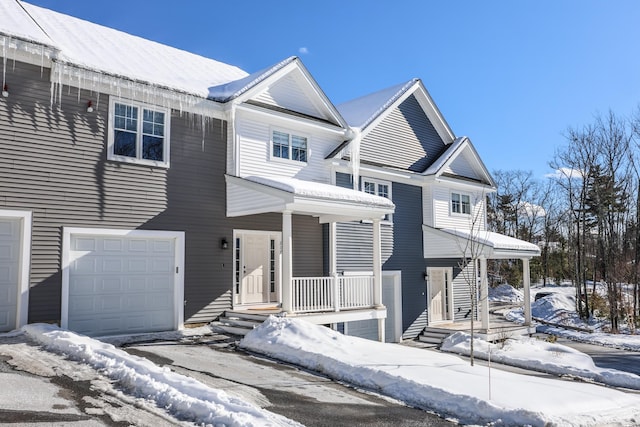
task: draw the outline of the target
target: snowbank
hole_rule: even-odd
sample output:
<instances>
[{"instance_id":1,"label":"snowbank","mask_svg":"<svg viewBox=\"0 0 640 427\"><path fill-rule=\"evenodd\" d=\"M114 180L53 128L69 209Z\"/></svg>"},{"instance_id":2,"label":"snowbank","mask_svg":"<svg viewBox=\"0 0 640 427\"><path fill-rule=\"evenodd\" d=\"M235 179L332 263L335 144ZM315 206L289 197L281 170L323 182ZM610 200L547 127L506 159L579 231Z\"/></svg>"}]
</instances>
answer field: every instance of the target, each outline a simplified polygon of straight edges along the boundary
<instances>
[{"instance_id":1,"label":"snowbank","mask_svg":"<svg viewBox=\"0 0 640 427\"><path fill-rule=\"evenodd\" d=\"M496 302L519 303L524 301L524 297L521 291L517 290L508 284L501 284L495 287L489 287L488 292L489 301Z\"/></svg>"},{"instance_id":2,"label":"snowbank","mask_svg":"<svg viewBox=\"0 0 640 427\"><path fill-rule=\"evenodd\" d=\"M605 369L597 367L590 356L579 351L563 345L530 338L523 337L516 339L507 339L504 344L492 344L480 339L474 339L474 356L481 359L494 361L505 364L557 375L569 375L616 387L621 387L640 390L640 376L634 374L611 369ZM471 336L463 332L457 332L444 340L441 350L464 355L470 355Z\"/></svg>"},{"instance_id":3,"label":"snowbank","mask_svg":"<svg viewBox=\"0 0 640 427\"><path fill-rule=\"evenodd\" d=\"M502 425L601 425L605 423L631 424L640 419L640 397L594 385L521 375L495 370L489 371L487 367L470 365L457 357L394 344L387 344L343 335L330 329L296 319L272 317L244 337L240 347L323 373L334 379L343 381L399 399L410 405L434 412L444 417L455 418L464 423Z\"/></svg>"},{"instance_id":4,"label":"snowbank","mask_svg":"<svg viewBox=\"0 0 640 427\"><path fill-rule=\"evenodd\" d=\"M164 407L179 419L191 421L198 424L206 424L232 426L299 426L300 424L249 404L242 400L228 395L223 391L210 388L191 378L171 372L170 368L162 368L146 359L131 355L109 344L68 331L64 331L53 325L32 324L24 326L22 330L31 338L49 350L66 355L74 360L83 362L99 370L106 376L117 381L118 385L131 394L154 401L160 407Z\"/></svg>"}]
</instances>

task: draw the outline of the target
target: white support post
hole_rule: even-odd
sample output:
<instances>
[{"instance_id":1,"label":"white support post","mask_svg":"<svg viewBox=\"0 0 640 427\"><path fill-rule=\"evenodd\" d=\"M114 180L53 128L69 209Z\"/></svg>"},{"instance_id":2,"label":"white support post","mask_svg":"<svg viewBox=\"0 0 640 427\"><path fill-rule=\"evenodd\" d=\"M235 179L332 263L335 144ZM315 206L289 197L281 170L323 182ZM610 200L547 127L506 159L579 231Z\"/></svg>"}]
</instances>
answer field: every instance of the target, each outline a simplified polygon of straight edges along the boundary
<instances>
[{"instance_id":1,"label":"white support post","mask_svg":"<svg viewBox=\"0 0 640 427\"><path fill-rule=\"evenodd\" d=\"M373 219L373 262L374 284L374 306L377 308L383 308L382 297L382 274L381 251L381 240L380 219L378 218Z\"/></svg>"},{"instance_id":2,"label":"white support post","mask_svg":"<svg viewBox=\"0 0 640 427\"><path fill-rule=\"evenodd\" d=\"M337 270L337 257L336 222L329 222L329 274L332 279L333 307L336 312L340 311L340 301L341 297L340 292L340 285Z\"/></svg>"},{"instance_id":3,"label":"white support post","mask_svg":"<svg viewBox=\"0 0 640 427\"><path fill-rule=\"evenodd\" d=\"M481 325L482 329L488 333L490 329L489 318L489 308L488 291L487 268L487 260L483 256L480 260L480 297Z\"/></svg>"},{"instance_id":4,"label":"white support post","mask_svg":"<svg viewBox=\"0 0 640 427\"><path fill-rule=\"evenodd\" d=\"M290 211L284 211L282 214L282 305L283 310L288 313L293 313L292 267L292 215Z\"/></svg>"},{"instance_id":5,"label":"white support post","mask_svg":"<svg viewBox=\"0 0 640 427\"><path fill-rule=\"evenodd\" d=\"M378 336L379 342L385 342L386 339L385 334L385 318L380 318L382 319L378 319Z\"/></svg>"},{"instance_id":6,"label":"white support post","mask_svg":"<svg viewBox=\"0 0 640 427\"><path fill-rule=\"evenodd\" d=\"M531 325L532 316L531 309L531 304L530 281L530 262L528 258L522 258L523 268L523 276L524 298L524 308L525 320L524 324L527 326Z\"/></svg>"}]
</instances>

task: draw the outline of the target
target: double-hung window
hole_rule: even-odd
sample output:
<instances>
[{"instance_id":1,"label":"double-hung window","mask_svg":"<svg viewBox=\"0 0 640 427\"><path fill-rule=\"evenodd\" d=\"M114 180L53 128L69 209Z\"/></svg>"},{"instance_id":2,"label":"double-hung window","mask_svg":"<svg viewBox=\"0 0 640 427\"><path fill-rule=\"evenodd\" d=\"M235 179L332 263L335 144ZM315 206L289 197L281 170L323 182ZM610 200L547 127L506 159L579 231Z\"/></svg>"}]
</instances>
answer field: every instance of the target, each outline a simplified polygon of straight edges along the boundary
<instances>
[{"instance_id":1,"label":"double-hung window","mask_svg":"<svg viewBox=\"0 0 640 427\"><path fill-rule=\"evenodd\" d=\"M466 194L451 192L451 212L455 214L460 214L471 215L471 208L470 195Z\"/></svg>"},{"instance_id":2,"label":"double-hung window","mask_svg":"<svg viewBox=\"0 0 640 427\"><path fill-rule=\"evenodd\" d=\"M386 198L391 199L391 186L390 182L371 179L369 178L362 178L362 190L366 193L375 195ZM384 218L385 221L392 221L391 214L386 214Z\"/></svg>"},{"instance_id":3,"label":"double-hung window","mask_svg":"<svg viewBox=\"0 0 640 427\"><path fill-rule=\"evenodd\" d=\"M169 167L169 112L165 109L159 108L128 101L112 100L110 104L110 118L108 159L112 160L166 167Z\"/></svg>"},{"instance_id":4,"label":"double-hung window","mask_svg":"<svg viewBox=\"0 0 640 427\"><path fill-rule=\"evenodd\" d=\"M307 162L308 154L308 141L307 137L281 131L274 130L272 133L272 157L302 162Z\"/></svg>"}]
</instances>

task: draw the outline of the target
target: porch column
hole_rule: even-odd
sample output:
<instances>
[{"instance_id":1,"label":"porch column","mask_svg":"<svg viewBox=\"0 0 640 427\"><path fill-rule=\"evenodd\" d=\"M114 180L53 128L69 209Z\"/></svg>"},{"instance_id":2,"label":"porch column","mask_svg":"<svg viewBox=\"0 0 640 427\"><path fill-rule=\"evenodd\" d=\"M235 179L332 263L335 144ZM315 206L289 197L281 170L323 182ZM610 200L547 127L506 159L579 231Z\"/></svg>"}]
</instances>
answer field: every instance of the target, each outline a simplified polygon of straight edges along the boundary
<instances>
[{"instance_id":1,"label":"porch column","mask_svg":"<svg viewBox=\"0 0 640 427\"><path fill-rule=\"evenodd\" d=\"M530 262L529 258L522 258L523 268L523 276L524 298L524 305L525 325L530 327L532 318L531 307L530 279Z\"/></svg>"},{"instance_id":2,"label":"porch column","mask_svg":"<svg viewBox=\"0 0 640 427\"><path fill-rule=\"evenodd\" d=\"M374 285L374 305L377 309L383 307L382 298L382 276L381 253L381 240L380 219L373 219L373 263Z\"/></svg>"},{"instance_id":3,"label":"porch column","mask_svg":"<svg viewBox=\"0 0 640 427\"><path fill-rule=\"evenodd\" d=\"M282 307L285 312L289 313L293 313L293 299L292 276L292 215L291 211L284 211L282 214Z\"/></svg>"},{"instance_id":4,"label":"porch column","mask_svg":"<svg viewBox=\"0 0 640 427\"><path fill-rule=\"evenodd\" d=\"M481 322L481 326L484 331L488 332L490 327L489 320L489 310L488 291L487 268L487 259L483 257L479 259L480 265L480 300Z\"/></svg>"},{"instance_id":5,"label":"porch column","mask_svg":"<svg viewBox=\"0 0 640 427\"><path fill-rule=\"evenodd\" d=\"M374 284L374 304L375 308L380 308L384 307L382 300L382 279L381 246L381 236L380 219L378 218L373 219L373 262ZM385 342L385 318L380 318L378 321L378 338L380 342Z\"/></svg>"},{"instance_id":6,"label":"porch column","mask_svg":"<svg viewBox=\"0 0 640 427\"><path fill-rule=\"evenodd\" d=\"M336 222L330 222L329 225L329 274L334 277L337 273L337 252L336 229Z\"/></svg>"}]
</instances>

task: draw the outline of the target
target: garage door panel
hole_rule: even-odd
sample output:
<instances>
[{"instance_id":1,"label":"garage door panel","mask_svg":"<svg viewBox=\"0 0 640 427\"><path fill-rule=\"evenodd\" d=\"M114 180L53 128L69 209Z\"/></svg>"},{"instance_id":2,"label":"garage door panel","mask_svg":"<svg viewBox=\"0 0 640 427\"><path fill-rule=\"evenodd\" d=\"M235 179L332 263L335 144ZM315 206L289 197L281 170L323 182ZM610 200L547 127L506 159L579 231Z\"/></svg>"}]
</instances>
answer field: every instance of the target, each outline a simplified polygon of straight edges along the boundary
<instances>
[{"instance_id":1,"label":"garage door panel","mask_svg":"<svg viewBox=\"0 0 640 427\"><path fill-rule=\"evenodd\" d=\"M175 238L76 235L72 234L70 248L82 248L71 252L68 259L78 258L70 264L69 275L69 295L68 328L91 335L102 335L170 330L176 327L176 310L175 297L176 277ZM82 244L78 244L78 240L83 240Z\"/></svg>"}]
</instances>

